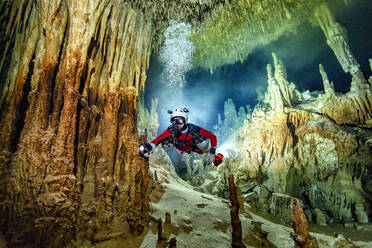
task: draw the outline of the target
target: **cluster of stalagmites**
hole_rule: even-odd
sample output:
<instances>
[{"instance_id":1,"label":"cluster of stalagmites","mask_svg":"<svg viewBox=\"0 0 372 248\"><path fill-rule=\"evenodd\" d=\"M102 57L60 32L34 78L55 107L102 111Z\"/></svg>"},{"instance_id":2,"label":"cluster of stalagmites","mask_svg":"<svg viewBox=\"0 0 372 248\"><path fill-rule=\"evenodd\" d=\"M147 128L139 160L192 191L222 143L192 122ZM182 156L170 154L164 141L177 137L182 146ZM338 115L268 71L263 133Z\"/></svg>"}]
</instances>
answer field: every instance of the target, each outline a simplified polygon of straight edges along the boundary
<instances>
[{"instance_id":1,"label":"cluster of stalagmites","mask_svg":"<svg viewBox=\"0 0 372 248\"><path fill-rule=\"evenodd\" d=\"M284 64L273 54L275 71L268 65L268 87L263 104L255 106L252 116L248 116L241 131L237 136L235 145L240 148L241 154L228 159L219 170L219 178L215 184L204 188L212 192L224 195L227 191L227 173L235 174L237 183L241 188L246 201L254 205L286 220L290 219L290 206L294 197L301 199L308 219L322 225L327 223L338 222L345 223L349 222L368 223L368 217L372 214L371 197L372 189L371 185L372 157L371 149L372 94L368 87L360 87L360 91L355 91L352 84L351 91L343 95L335 92L332 84L327 77L324 69L320 64L320 70L324 84L324 92L313 96L307 92L301 93L295 89L294 84L287 81ZM360 85L357 81L353 85Z\"/></svg>"}]
</instances>

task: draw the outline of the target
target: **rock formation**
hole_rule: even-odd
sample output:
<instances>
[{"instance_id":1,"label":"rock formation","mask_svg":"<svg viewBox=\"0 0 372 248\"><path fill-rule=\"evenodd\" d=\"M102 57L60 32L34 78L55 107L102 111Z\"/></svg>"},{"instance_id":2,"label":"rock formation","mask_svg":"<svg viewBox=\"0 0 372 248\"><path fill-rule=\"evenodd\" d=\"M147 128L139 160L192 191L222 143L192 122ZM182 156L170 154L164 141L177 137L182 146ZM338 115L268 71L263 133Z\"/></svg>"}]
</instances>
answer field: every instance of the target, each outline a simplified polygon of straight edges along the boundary
<instances>
[{"instance_id":1,"label":"rock formation","mask_svg":"<svg viewBox=\"0 0 372 248\"><path fill-rule=\"evenodd\" d=\"M236 179L242 186L255 179L254 191L270 200L275 192L299 198L303 192L308 198L307 209L319 208L320 213L330 212L334 221L353 221L366 222L371 212L371 131L360 127L372 127L370 80L365 81L348 46L345 30L332 20L323 0L293 2L292 0L272 1L200 1L186 0L178 1L60 0L10 0L0 2L0 77L3 89L0 104L0 174L1 226L10 247L66 247L71 241L102 240L127 234L140 234L149 221L149 192L152 179L148 172L148 163L136 153L139 142L145 142L145 137L137 138L147 129L148 138L155 136L157 127L156 99L149 115L142 107L140 97L144 90L151 52L156 52L163 39L162 34L171 19L191 23L196 27L193 40L198 48L207 48L198 53L197 63L211 69L221 64L242 61L257 43L250 43L248 37L257 37L258 44L266 44L314 15L343 68L353 76L350 93L343 95L333 94L324 70L320 68L327 93L301 106L301 96L287 80L284 65L274 56L274 74L268 67L269 87L264 106L255 110L244 122L244 127L238 138L242 148L242 160L225 161L232 166L222 170L216 187L226 191L227 172L236 172ZM228 101L224 121L230 124L245 116L245 111L232 109L232 103ZM159 148L153 159L169 165L169 157ZM148 126L136 121L138 116L149 118L154 125ZM221 39L222 53L218 44L208 45L217 39ZM231 28L232 23L244 32ZM207 19L204 26L198 26ZM243 43L253 46L239 46Z\"/></svg>"},{"instance_id":2,"label":"rock formation","mask_svg":"<svg viewBox=\"0 0 372 248\"><path fill-rule=\"evenodd\" d=\"M233 64L239 61L244 61L254 48L260 45L265 45L276 40L286 32L295 32L296 27L305 22L309 22L314 25L320 26L323 30L327 39L327 43L332 49L346 71L351 70L353 75L357 78L361 78L359 66L351 54L346 35L346 30L333 20L331 9L332 9L334 2L330 0L299 1L287 0L273 0L259 1L231 0L223 6L215 8L210 17L206 18L202 25L197 27L191 37L196 47L196 56L195 61L196 65L207 68L212 72L217 67L227 64ZM363 82L355 82L355 84L366 84Z\"/></svg>"},{"instance_id":3,"label":"rock formation","mask_svg":"<svg viewBox=\"0 0 372 248\"><path fill-rule=\"evenodd\" d=\"M284 106L289 107L302 101L302 97L299 91L295 89L294 83L288 83L287 78L286 70L282 61L273 53L272 55L274 60L274 66L275 70L273 75L271 65L267 65L268 81L268 90L265 96L264 102L270 105L271 107L280 111L283 111Z\"/></svg>"},{"instance_id":4,"label":"rock formation","mask_svg":"<svg viewBox=\"0 0 372 248\"><path fill-rule=\"evenodd\" d=\"M308 224L304 213L301 207L301 205L298 199L294 199L292 203L291 204L292 213L291 214L291 220L294 231L291 235L293 239L295 242L295 248L317 248L319 247L317 242L309 233L308 228Z\"/></svg>"},{"instance_id":5,"label":"rock formation","mask_svg":"<svg viewBox=\"0 0 372 248\"><path fill-rule=\"evenodd\" d=\"M350 91L346 94L341 96L334 93L334 90L332 84L330 84L326 73L323 67L320 64L320 72L322 76L325 94L318 97L312 105L313 109L318 112L322 114L326 115L333 120L336 124L341 125L353 125L370 128L372 125L372 115L371 111L372 105L372 91L367 87L363 89L356 90L351 87ZM354 77L352 81L355 81Z\"/></svg>"},{"instance_id":6,"label":"rock formation","mask_svg":"<svg viewBox=\"0 0 372 248\"><path fill-rule=\"evenodd\" d=\"M236 111L236 107L234 102L229 98L224 104L224 118L222 121L221 114L218 114L218 120L217 124L213 127L215 135L217 136L218 143L221 144L235 132L240 128L241 128L243 124L245 119L247 119L247 114L250 114L250 112L247 113L244 107L240 107L238 114Z\"/></svg>"},{"instance_id":7,"label":"rock formation","mask_svg":"<svg viewBox=\"0 0 372 248\"><path fill-rule=\"evenodd\" d=\"M244 248L246 247L243 242L242 239L242 231L241 222L239 218L239 204L238 200L237 193L234 181L234 176L230 173L229 178L230 200L231 204L231 208L230 213L231 217L232 233L232 247L235 248Z\"/></svg>"},{"instance_id":8,"label":"rock formation","mask_svg":"<svg viewBox=\"0 0 372 248\"><path fill-rule=\"evenodd\" d=\"M335 95L335 91L334 88L333 83L329 81L328 77L324 69L323 65L320 64L319 66L319 70L323 81L324 90L326 97L331 97Z\"/></svg>"},{"instance_id":9,"label":"rock formation","mask_svg":"<svg viewBox=\"0 0 372 248\"><path fill-rule=\"evenodd\" d=\"M0 102L0 190L1 208L0 212L2 228L11 247L32 244L36 247L64 247L73 240L92 240L103 233L126 229L138 234L148 223L150 179L146 162L136 154L138 143L136 116L139 110L139 95L144 89L150 54L158 48L162 41L162 32L167 26L170 19L199 23L219 2L184 1L180 4L172 1L130 1L60 0L56 1L38 0L29 1L13 0L0 2L1 52L0 69L2 94ZM149 136L154 135L155 127L148 127ZM155 112L151 111L151 118L156 118Z\"/></svg>"},{"instance_id":10,"label":"rock formation","mask_svg":"<svg viewBox=\"0 0 372 248\"><path fill-rule=\"evenodd\" d=\"M269 211L289 220L290 212L289 208L293 197L301 198L310 219L318 219L324 223L329 221L340 222L354 222L365 223L369 221L367 216L372 213L370 193L372 188L368 182L370 177L372 160L370 138L372 134L370 130L362 127L370 127L372 109L369 104L370 100L370 92L366 90L341 95L335 92L322 66L320 68L325 87L325 93L306 100L300 97L299 93L296 89L291 90L290 84L284 79L280 85L277 79L282 73L273 73L268 65L268 86L264 105L256 106L252 114L252 119L245 121L243 129L238 137L236 146L241 148L241 155L224 162L235 176L236 182L242 189L245 194L249 194L249 201L263 210ZM226 189L222 186L225 182L220 180L217 184L220 192ZM343 110L356 115L342 115L337 110ZM317 213L314 218L308 209ZM276 63L283 72L283 64ZM354 126L342 126L338 124L350 124ZM291 95L299 96L292 101ZM219 171L220 175L224 175L225 171ZM288 89L289 94L283 94Z\"/></svg>"},{"instance_id":11,"label":"rock formation","mask_svg":"<svg viewBox=\"0 0 372 248\"><path fill-rule=\"evenodd\" d=\"M157 107L158 103L158 99L157 98L153 99L152 98L150 114L142 101L139 105L139 108L137 118L137 125L138 135L144 135L146 136L148 141L151 141L157 137L157 133L159 126Z\"/></svg>"},{"instance_id":12,"label":"rock formation","mask_svg":"<svg viewBox=\"0 0 372 248\"><path fill-rule=\"evenodd\" d=\"M351 83L350 92L358 92L365 89L370 89L370 86L360 70L360 66L352 54L351 50L348 43L347 30L335 21L329 8L326 4L321 4L317 6L314 12L315 17L319 25L323 31L327 39L327 43L333 51L337 58L344 71L351 74L353 79Z\"/></svg>"},{"instance_id":13,"label":"rock formation","mask_svg":"<svg viewBox=\"0 0 372 248\"><path fill-rule=\"evenodd\" d=\"M151 25L142 14L115 1L60 1L52 3L48 1L14 1L9 16L8 33L15 36L15 48L4 53L13 53L1 102L1 137L2 163L1 177L5 182L1 194L6 200L1 213L9 243L15 246L26 239L38 246L49 246L52 241L54 246L62 246L71 239L93 238L95 234L119 227L110 224L118 220L134 229L142 229L148 218L148 175L146 162L131 152L137 148L136 124L134 117L138 107L138 95L146 80L145 71L148 65L151 43ZM24 226L23 231L18 228Z\"/></svg>"}]
</instances>

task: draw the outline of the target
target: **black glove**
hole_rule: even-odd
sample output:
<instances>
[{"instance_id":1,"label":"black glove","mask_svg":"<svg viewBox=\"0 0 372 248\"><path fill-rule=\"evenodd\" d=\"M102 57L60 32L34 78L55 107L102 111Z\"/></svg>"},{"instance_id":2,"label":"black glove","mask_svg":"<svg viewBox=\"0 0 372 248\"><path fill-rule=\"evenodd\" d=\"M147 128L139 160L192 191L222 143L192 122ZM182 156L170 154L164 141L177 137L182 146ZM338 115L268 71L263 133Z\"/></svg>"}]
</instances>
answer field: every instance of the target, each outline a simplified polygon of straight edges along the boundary
<instances>
[{"instance_id":1,"label":"black glove","mask_svg":"<svg viewBox=\"0 0 372 248\"><path fill-rule=\"evenodd\" d=\"M149 158L150 156L153 151L153 147L152 145L148 143L144 143L139 146L139 150L140 156L145 158Z\"/></svg>"}]
</instances>

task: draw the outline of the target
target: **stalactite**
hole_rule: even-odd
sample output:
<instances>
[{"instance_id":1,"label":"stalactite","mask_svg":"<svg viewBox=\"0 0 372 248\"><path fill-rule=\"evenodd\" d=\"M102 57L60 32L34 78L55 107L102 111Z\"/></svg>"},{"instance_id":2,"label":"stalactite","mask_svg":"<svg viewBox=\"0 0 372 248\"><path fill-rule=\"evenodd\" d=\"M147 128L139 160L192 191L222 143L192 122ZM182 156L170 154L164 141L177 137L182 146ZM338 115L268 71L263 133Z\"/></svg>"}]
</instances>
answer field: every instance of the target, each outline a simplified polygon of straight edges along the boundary
<instances>
[{"instance_id":1,"label":"stalactite","mask_svg":"<svg viewBox=\"0 0 372 248\"><path fill-rule=\"evenodd\" d=\"M257 2L253 4L248 1L240 0L233 0L228 3L222 8L215 8L212 14L211 18L206 18L201 27L196 27L190 39L193 40L196 46L195 55L195 64L207 68L212 72L217 67L226 64L233 64L239 60L242 61L251 53L256 46L267 44L277 39L286 32L290 32L303 23L312 19L313 14L315 7L329 0L303 1L296 1L295 5L292 0Z\"/></svg>"}]
</instances>

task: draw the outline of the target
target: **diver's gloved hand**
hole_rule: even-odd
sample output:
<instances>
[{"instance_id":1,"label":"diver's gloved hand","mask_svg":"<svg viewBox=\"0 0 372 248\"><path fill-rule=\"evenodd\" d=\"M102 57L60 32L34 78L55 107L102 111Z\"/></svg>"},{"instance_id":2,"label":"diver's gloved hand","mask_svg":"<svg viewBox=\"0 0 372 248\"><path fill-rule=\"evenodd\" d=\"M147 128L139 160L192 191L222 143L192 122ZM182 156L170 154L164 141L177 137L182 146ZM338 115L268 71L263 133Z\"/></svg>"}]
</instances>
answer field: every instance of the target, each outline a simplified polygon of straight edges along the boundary
<instances>
[{"instance_id":1,"label":"diver's gloved hand","mask_svg":"<svg viewBox=\"0 0 372 248\"><path fill-rule=\"evenodd\" d=\"M140 156L145 158L149 158L150 156L153 152L156 146L154 144L150 143L144 143L139 146L139 150Z\"/></svg>"},{"instance_id":2,"label":"diver's gloved hand","mask_svg":"<svg viewBox=\"0 0 372 248\"><path fill-rule=\"evenodd\" d=\"M215 161L215 154L210 154L207 160L208 164L209 164Z\"/></svg>"},{"instance_id":3,"label":"diver's gloved hand","mask_svg":"<svg viewBox=\"0 0 372 248\"><path fill-rule=\"evenodd\" d=\"M208 160L207 158L207 163L209 164L214 162L215 158L215 153L216 149L213 147L212 146L209 150L210 154Z\"/></svg>"}]
</instances>

